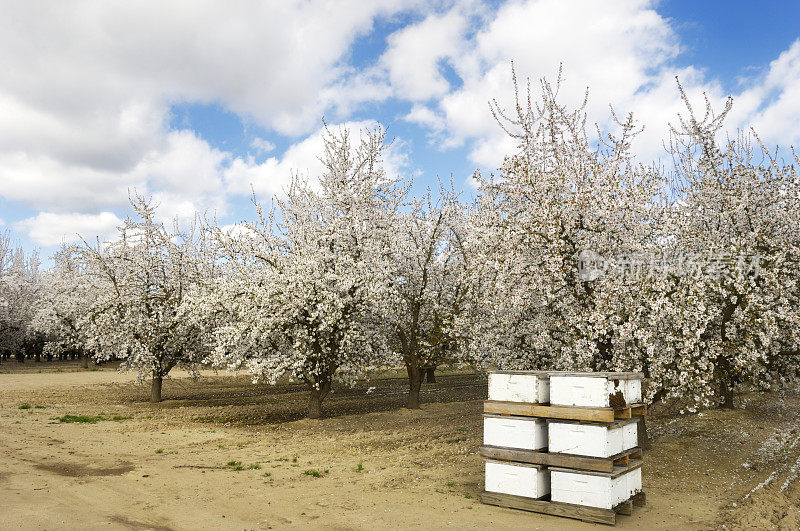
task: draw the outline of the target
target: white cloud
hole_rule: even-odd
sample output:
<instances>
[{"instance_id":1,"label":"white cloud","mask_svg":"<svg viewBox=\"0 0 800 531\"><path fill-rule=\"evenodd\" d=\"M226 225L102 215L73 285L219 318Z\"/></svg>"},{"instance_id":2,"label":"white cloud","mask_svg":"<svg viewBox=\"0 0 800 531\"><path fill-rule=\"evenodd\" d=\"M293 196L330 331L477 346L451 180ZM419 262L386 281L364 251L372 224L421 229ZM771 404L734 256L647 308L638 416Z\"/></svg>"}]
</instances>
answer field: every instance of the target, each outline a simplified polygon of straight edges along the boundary
<instances>
[{"instance_id":1,"label":"white cloud","mask_svg":"<svg viewBox=\"0 0 800 531\"><path fill-rule=\"evenodd\" d=\"M142 194L161 194L163 212L171 215L184 208L175 205L194 204L197 209L216 208L224 211L225 199L221 173L223 164L230 156L214 148L190 131L175 131L164 134L153 148L142 153L138 162L126 171L72 165L45 155L33 155L23 152L0 154L0 195L34 207L60 213L81 211L94 212L107 208L124 208L127 204L129 190L135 189Z\"/></svg>"},{"instance_id":2,"label":"white cloud","mask_svg":"<svg viewBox=\"0 0 800 531\"><path fill-rule=\"evenodd\" d=\"M15 230L26 232L35 243L44 246L53 246L62 243L72 243L83 239L90 242L98 237L104 241L114 236L117 232L117 228L123 224L122 220L109 211L94 215L76 213L60 214L49 212L41 212L36 216L14 223Z\"/></svg>"},{"instance_id":3,"label":"white cloud","mask_svg":"<svg viewBox=\"0 0 800 531\"><path fill-rule=\"evenodd\" d=\"M800 92L800 38L770 63L765 76L735 97L733 116L745 127L749 121L766 143L780 144L784 147L800 144L800 128L796 127L800 119L800 100L797 96Z\"/></svg>"},{"instance_id":4,"label":"white cloud","mask_svg":"<svg viewBox=\"0 0 800 531\"><path fill-rule=\"evenodd\" d=\"M326 104L318 98L323 88L341 81L341 75L347 73L340 63L355 37L371 29L374 18L414 7L414 3L391 0L364 3L354 0L338 2L312 1L298 3L276 0L267 2L198 2L165 5L161 2L112 3L80 2L52 7L20 2L8 6L0 25L0 47L7 70L21 74L4 78L3 88L36 106L65 115L79 115L134 100L159 101L178 99L193 101L217 102L268 127L279 126L284 133L302 133L314 127Z\"/></svg>"},{"instance_id":5,"label":"white cloud","mask_svg":"<svg viewBox=\"0 0 800 531\"><path fill-rule=\"evenodd\" d=\"M158 195L166 211L183 215L190 208L225 208L222 168L232 156L214 149L189 131L169 132L169 105L178 102L216 103L258 125L289 135L307 134L316 128L323 113L345 114L359 101L387 97L386 83L343 64L355 39L371 29L375 18L414 8L414 3L397 0L325 2L194 2L181 4L146 1L133 4L81 1L64 4L13 3L5 6L0 20L0 63L7 74L0 81L0 195L33 208L63 213L92 213L125 207L128 188Z\"/></svg>"},{"instance_id":6,"label":"white cloud","mask_svg":"<svg viewBox=\"0 0 800 531\"><path fill-rule=\"evenodd\" d=\"M450 85L440 70L440 61L452 59L463 47L463 35L467 29L468 20L466 15L455 8L444 14L432 14L420 22L397 31L389 37L387 50L381 58L382 66L387 70L394 94L400 98L412 101L426 100L435 97L440 97L450 91Z\"/></svg>"},{"instance_id":7,"label":"white cloud","mask_svg":"<svg viewBox=\"0 0 800 531\"><path fill-rule=\"evenodd\" d=\"M271 142L263 138L257 137L252 140L250 146L259 153L267 153L275 149L275 145Z\"/></svg>"},{"instance_id":8,"label":"white cloud","mask_svg":"<svg viewBox=\"0 0 800 531\"><path fill-rule=\"evenodd\" d=\"M444 133L447 124L444 116L428 106L418 103L413 105L408 114L403 117L405 121L416 124L428 130L428 138L431 144L435 144L443 149L449 146L449 142Z\"/></svg>"}]
</instances>

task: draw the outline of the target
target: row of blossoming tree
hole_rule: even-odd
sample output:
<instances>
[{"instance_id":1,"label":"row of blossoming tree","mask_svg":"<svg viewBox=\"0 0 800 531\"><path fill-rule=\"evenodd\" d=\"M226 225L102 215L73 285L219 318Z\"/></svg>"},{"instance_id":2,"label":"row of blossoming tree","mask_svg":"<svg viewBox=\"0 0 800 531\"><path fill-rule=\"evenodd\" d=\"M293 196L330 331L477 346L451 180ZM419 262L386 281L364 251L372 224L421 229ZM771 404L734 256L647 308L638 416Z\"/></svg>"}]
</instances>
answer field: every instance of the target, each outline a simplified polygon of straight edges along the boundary
<instances>
[{"instance_id":1,"label":"row of blossoming tree","mask_svg":"<svg viewBox=\"0 0 800 531\"><path fill-rule=\"evenodd\" d=\"M493 104L495 119L518 144L494 176L474 175L478 191L469 199L444 186L422 198L411 198L409 185L384 172L385 132L380 128L362 132L356 141L347 130L326 130L321 176L294 175L289 189L266 210L254 200L255 220L227 228L199 218L189 228L159 222L154 204L135 194L130 201L137 216L126 220L115 240L63 247L43 276L0 238L0 330L4 339L25 328L47 339L46 349L75 351L98 360L114 358L152 383L151 401L160 401L162 381L176 365L195 373L202 364L244 371L273 384L283 377L306 383L310 392L309 417L320 417L323 401L335 381L351 384L379 368L406 366L409 384L407 407L418 408L424 373L446 362L510 369L642 370L648 378L648 401L677 401L687 411L714 405L732 407L735 389L784 387L795 383L800 371L800 180L796 165L785 165L761 145L754 133L721 140L721 130L730 102L716 115L707 101L703 118L696 115L679 85L687 109L673 128L667 147L674 163L670 168L638 162L632 147L637 130L633 117L615 118L614 133L590 137L583 106L571 110L558 101L558 86L542 81L540 99L533 101L529 85L516 93L516 105L508 112ZM24 297L18 295L24 282L39 286Z\"/></svg>"}]
</instances>

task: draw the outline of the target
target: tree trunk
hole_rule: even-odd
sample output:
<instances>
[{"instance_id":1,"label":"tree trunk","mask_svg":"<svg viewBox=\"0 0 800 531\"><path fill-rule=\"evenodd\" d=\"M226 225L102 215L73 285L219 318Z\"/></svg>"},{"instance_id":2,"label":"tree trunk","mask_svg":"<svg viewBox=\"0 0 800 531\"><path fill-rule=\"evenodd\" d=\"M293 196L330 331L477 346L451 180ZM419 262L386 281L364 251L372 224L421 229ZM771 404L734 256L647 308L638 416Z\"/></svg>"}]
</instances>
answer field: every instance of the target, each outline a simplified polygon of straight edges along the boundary
<instances>
[{"instance_id":1,"label":"tree trunk","mask_svg":"<svg viewBox=\"0 0 800 531\"><path fill-rule=\"evenodd\" d=\"M161 398L162 384L163 379L161 375L158 375L154 372L152 381L150 403L157 403L161 402Z\"/></svg>"},{"instance_id":2,"label":"tree trunk","mask_svg":"<svg viewBox=\"0 0 800 531\"><path fill-rule=\"evenodd\" d=\"M721 403L721 407L725 409L733 409L733 381L730 361L724 354L717 359L717 377L719 381L719 398Z\"/></svg>"},{"instance_id":3,"label":"tree trunk","mask_svg":"<svg viewBox=\"0 0 800 531\"><path fill-rule=\"evenodd\" d=\"M734 396L733 387L731 384L727 375L723 375L720 381L720 397L722 400L721 408L726 409L734 409Z\"/></svg>"},{"instance_id":4,"label":"tree trunk","mask_svg":"<svg viewBox=\"0 0 800 531\"><path fill-rule=\"evenodd\" d=\"M429 383L436 383L435 372L435 367L431 367L426 369L426 382Z\"/></svg>"},{"instance_id":5,"label":"tree trunk","mask_svg":"<svg viewBox=\"0 0 800 531\"><path fill-rule=\"evenodd\" d=\"M319 389L312 387L309 401L308 418L313 419L317 419L322 417L322 402L329 392L331 386L330 382L324 382L320 384Z\"/></svg>"},{"instance_id":6,"label":"tree trunk","mask_svg":"<svg viewBox=\"0 0 800 531\"><path fill-rule=\"evenodd\" d=\"M406 408L411 409L420 409L420 391L425 369L421 369L407 365L407 370L409 378L409 392L407 398Z\"/></svg>"},{"instance_id":7,"label":"tree trunk","mask_svg":"<svg viewBox=\"0 0 800 531\"><path fill-rule=\"evenodd\" d=\"M88 356L85 352L81 352L81 365L83 369L88 369ZM160 395L160 390L159 392L159 397Z\"/></svg>"}]
</instances>

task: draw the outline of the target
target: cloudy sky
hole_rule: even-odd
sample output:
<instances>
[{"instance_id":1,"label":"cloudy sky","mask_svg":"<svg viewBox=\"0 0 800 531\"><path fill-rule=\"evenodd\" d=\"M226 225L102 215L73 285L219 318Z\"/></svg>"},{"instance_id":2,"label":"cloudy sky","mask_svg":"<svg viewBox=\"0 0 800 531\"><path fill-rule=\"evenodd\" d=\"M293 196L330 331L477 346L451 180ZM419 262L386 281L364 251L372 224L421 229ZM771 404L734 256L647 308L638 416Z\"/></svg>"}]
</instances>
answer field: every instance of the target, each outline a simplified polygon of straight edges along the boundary
<instances>
[{"instance_id":1,"label":"cloudy sky","mask_svg":"<svg viewBox=\"0 0 800 531\"><path fill-rule=\"evenodd\" d=\"M394 141L386 163L392 172L414 177L417 192L452 174L456 185L469 191L469 177L476 168L491 173L511 147L492 118L486 102L493 97L509 101L511 59L522 76L554 78L560 62L564 65L563 101L579 103L587 85L590 90L589 118L602 127L608 123L610 103L620 113L632 111L647 128L635 147L645 158L663 157L661 138L680 107L674 79L677 74L693 96L706 91L717 103L730 93L736 100L729 127L754 127L769 144L800 145L800 6L797 1L744 1L544 0L436 2L384 1L144 1L130 2L0 2L0 229L11 231L24 248L40 247L46 257L61 240L110 235L127 212L128 189L154 196L164 219L204 211L228 224L252 216L251 189L262 201L282 192L293 169L312 174L318 171L320 121L357 128L383 122Z\"/></svg>"}]
</instances>

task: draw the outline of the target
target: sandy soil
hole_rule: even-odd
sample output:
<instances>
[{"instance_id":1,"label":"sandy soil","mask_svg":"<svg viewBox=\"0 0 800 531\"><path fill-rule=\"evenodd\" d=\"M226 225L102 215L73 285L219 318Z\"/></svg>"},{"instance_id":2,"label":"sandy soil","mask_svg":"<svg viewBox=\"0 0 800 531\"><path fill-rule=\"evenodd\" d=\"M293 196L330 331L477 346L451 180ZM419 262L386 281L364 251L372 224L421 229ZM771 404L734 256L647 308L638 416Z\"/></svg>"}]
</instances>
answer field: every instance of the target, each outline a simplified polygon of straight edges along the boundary
<instances>
[{"instance_id":1,"label":"sandy soil","mask_svg":"<svg viewBox=\"0 0 800 531\"><path fill-rule=\"evenodd\" d=\"M68 365L60 373L13 368L14 363L1 365L0 384L0 495L4 501L0 527L32 529L260 529L301 528L350 529L398 528L513 529L590 529L597 525L483 505L476 500L483 484L483 463L477 451L482 439L481 402L485 397L485 383L472 375L440 376L437 384L425 384L423 397L427 403L420 412L401 409L405 382L391 379L372 381L353 390L337 388L326 402L327 418L316 422L302 419L307 394L299 386L252 385L247 378L209 374L200 382L178 377L165 382L163 404L147 404L148 389L134 386L130 375L120 375L111 370L79 371ZM756 394L742 398L744 408L732 411L713 411L689 417L653 416L648 422L654 444L645 454L644 485L649 504L618 520L617 528L658 529L776 528L799 529L800 519L800 397ZM57 418L67 414L104 417L94 424L60 422Z\"/></svg>"}]
</instances>

